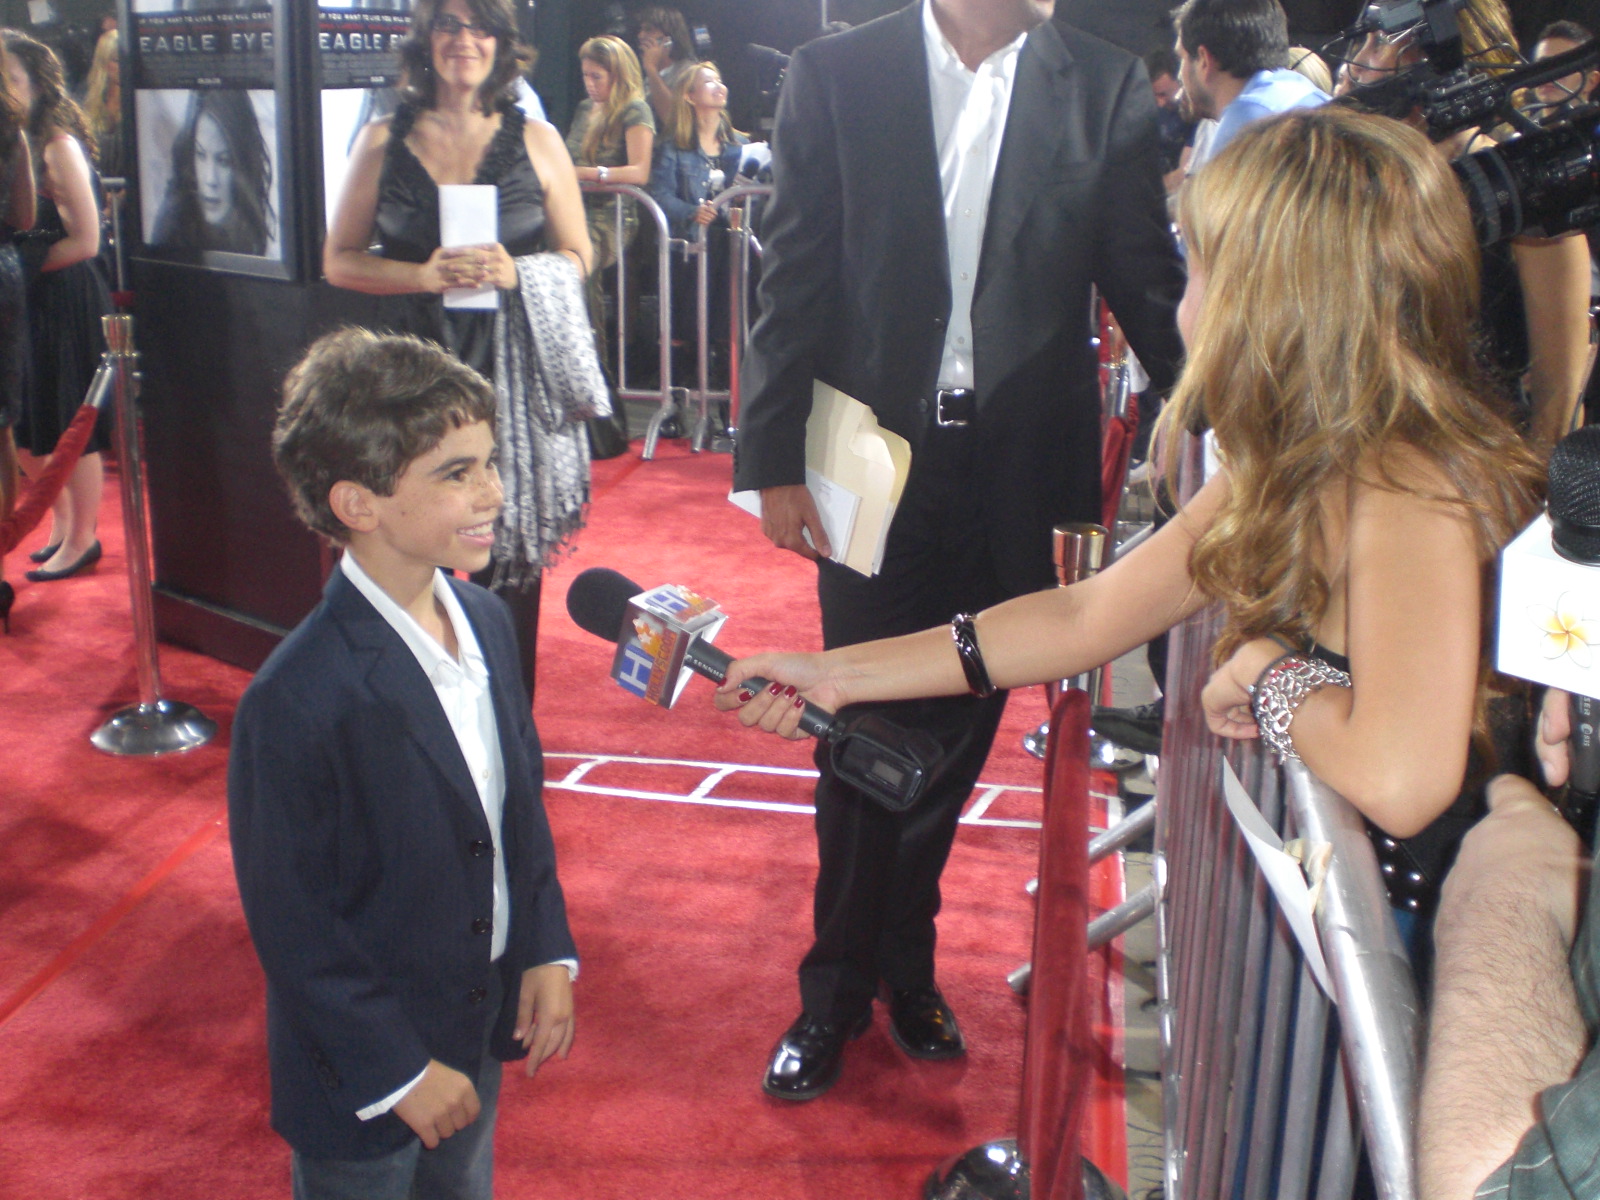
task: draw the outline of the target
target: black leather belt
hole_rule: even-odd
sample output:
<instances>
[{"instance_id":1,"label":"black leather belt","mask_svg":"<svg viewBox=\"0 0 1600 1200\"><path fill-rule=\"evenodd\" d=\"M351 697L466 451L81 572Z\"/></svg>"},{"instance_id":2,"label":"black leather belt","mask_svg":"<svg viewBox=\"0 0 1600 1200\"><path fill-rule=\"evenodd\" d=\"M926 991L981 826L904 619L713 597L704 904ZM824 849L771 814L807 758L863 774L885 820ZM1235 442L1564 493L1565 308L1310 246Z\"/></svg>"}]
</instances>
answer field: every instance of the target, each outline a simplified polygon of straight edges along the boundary
<instances>
[{"instance_id":1,"label":"black leather belt","mask_svg":"<svg viewBox=\"0 0 1600 1200\"><path fill-rule=\"evenodd\" d=\"M976 392L971 389L939 389L935 395L935 413L937 425L941 427L959 427L966 426L975 419L976 409Z\"/></svg>"}]
</instances>

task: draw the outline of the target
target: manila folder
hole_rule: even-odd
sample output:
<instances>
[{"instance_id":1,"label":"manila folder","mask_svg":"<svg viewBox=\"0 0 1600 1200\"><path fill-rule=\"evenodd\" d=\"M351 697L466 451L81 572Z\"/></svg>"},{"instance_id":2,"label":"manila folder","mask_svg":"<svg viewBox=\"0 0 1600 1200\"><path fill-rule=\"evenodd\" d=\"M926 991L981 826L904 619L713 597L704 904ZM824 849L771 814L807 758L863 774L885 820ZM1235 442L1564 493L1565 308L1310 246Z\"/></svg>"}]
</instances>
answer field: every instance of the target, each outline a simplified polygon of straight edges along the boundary
<instances>
[{"instance_id":1,"label":"manila folder","mask_svg":"<svg viewBox=\"0 0 1600 1200\"><path fill-rule=\"evenodd\" d=\"M807 468L839 488L860 498L845 546L834 546L834 559L866 575L875 575L881 570L890 525L904 489L911 463L911 448L904 437L880 427L869 406L820 381L814 381L812 409L807 424Z\"/></svg>"}]
</instances>

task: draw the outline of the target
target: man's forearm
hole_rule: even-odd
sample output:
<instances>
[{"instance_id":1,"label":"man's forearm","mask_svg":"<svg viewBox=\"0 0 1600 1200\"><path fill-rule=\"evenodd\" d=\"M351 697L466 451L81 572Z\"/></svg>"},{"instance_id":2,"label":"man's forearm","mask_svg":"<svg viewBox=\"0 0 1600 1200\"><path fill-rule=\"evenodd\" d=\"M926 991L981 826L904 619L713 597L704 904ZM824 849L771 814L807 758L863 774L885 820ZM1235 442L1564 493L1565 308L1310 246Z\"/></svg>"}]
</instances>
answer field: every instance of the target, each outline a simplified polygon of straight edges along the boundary
<instances>
[{"instance_id":1,"label":"man's forearm","mask_svg":"<svg viewBox=\"0 0 1600 1200\"><path fill-rule=\"evenodd\" d=\"M1560 924L1534 894L1518 894L1515 888L1489 886L1458 897L1442 908L1435 934L1437 957L1426 1071L1422 1088L1417 1151L1423 1200L1467 1200L1494 1169L1512 1155L1537 1114L1538 1094L1572 1077L1583 1055L1586 1037L1568 963L1569 942Z\"/></svg>"}]
</instances>

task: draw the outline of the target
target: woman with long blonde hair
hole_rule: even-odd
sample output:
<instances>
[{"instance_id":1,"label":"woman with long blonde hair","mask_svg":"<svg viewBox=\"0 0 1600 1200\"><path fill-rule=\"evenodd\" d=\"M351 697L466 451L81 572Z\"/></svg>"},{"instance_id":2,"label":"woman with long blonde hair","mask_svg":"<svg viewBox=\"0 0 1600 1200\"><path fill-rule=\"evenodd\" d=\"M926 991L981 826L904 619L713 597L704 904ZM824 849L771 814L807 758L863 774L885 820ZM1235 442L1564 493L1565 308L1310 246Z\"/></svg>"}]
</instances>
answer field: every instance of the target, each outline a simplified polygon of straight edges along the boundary
<instances>
[{"instance_id":1,"label":"woman with long blonde hair","mask_svg":"<svg viewBox=\"0 0 1600 1200\"><path fill-rule=\"evenodd\" d=\"M1178 210L1192 272L1178 318L1190 351L1184 375L1163 419L1168 433L1210 424L1221 467L1158 534L1104 572L1080 584L1026 596L922 633L810 655L764 654L734 664L716 702L747 723L795 737L799 712L792 698L740 688L747 676L762 675L831 710L845 704L1011 688L1075 675L1127 652L1211 602L1221 602L1225 618L1203 704L1211 730L1229 738L1258 737L1258 716L1275 750L1295 755L1392 838L1412 838L1454 808L1462 788L1484 675L1485 598L1498 549L1536 510L1543 474L1478 371L1471 344L1479 257L1465 200L1454 174L1414 130L1388 119L1331 107L1296 111L1249 127L1185 187Z\"/></svg>"}]
</instances>

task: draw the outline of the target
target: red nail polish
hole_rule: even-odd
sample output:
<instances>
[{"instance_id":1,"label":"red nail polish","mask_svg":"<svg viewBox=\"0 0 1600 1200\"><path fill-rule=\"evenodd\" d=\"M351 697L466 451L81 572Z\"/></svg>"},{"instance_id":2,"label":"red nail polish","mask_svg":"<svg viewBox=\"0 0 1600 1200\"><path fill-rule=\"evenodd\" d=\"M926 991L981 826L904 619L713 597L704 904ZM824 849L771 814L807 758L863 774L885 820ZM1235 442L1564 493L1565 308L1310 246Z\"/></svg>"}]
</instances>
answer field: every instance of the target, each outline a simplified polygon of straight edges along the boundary
<instances>
[{"instance_id":1,"label":"red nail polish","mask_svg":"<svg viewBox=\"0 0 1600 1200\"><path fill-rule=\"evenodd\" d=\"M794 707L797 709L804 709L806 702L803 697L797 697L794 700Z\"/></svg>"},{"instance_id":2,"label":"red nail polish","mask_svg":"<svg viewBox=\"0 0 1600 1200\"><path fill-rule=\"evenodd\" d=\"M756 695L753 691L741 689L738 694L738 702L741 704L747 703Z\"/></svg>"},{"instance_id":3,"label":"red nail polish","mask_svg":"<svg viewBox=\"0 0 1600 1200\"><path fill-rule=\"evenodd\" d=\"M770 685L768 689L769 693L775 696L778 696L782 694L782 685L775 682Z\"/></svg>"},{"instance_id":4,"label":"red nail polish","mask_svg":"<svg viewBox=\"0 0 1600 1200\"><path fill-rule=\"evenodd\" d=\"M797 690L792 684L784 689L784 695L788 697L792 697L796 695Z\"/></svg>"}]
</instances>

